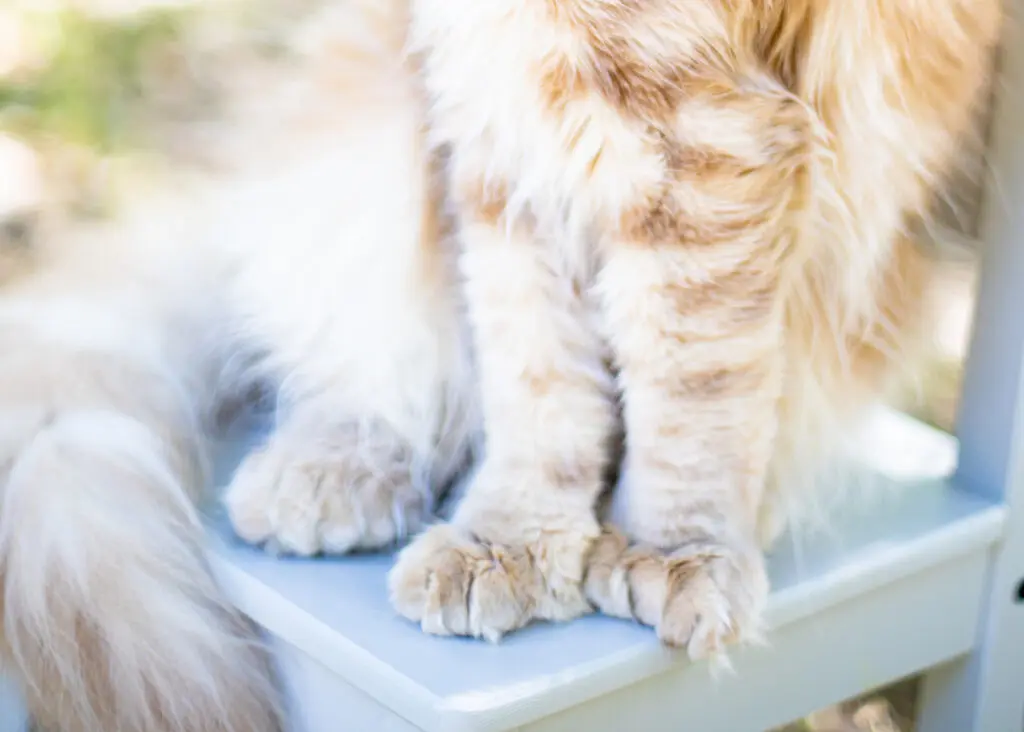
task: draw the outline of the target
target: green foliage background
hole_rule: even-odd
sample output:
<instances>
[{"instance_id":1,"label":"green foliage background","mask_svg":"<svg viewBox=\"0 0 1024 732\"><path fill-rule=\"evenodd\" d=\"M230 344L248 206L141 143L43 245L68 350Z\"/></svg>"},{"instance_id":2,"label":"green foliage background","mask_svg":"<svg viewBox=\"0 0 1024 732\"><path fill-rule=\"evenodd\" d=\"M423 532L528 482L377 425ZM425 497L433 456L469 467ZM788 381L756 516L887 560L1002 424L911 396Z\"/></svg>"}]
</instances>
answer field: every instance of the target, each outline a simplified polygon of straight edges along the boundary
<instances>
[{"instance_id":1,"label":"green foliage background","mask_svg":"<svg viewBox=\"0 0 1024 732\"><path fill-rule=\"evenodd\" d=\"M47 137L107 153L138 140L141 131L135 124L134 109L146 94L145 81L147 67L156 61L161 50L169 49L180 34L186 10L162 9L135 14L125 18L94 17L72 10L26 16L26 28L42 52L43 63L0 79L0 127L27 138Z\"/></svg>"}]
</instances>

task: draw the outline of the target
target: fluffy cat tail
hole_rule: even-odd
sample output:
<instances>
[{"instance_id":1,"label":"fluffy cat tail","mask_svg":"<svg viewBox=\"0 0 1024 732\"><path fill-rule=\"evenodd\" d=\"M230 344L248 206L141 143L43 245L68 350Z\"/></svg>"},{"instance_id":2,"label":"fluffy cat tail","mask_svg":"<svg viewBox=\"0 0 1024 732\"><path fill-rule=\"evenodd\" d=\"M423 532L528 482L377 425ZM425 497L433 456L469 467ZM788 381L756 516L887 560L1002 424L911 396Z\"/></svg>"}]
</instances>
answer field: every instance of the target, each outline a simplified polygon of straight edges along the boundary
<instances>
[{"instance_id":1,"label":"fluffy cat tail","mask_svg":"<svg viewBox=\"0 0 1024 732\"><path fill-rule=\"evenodd\" d=\"M63 732L278 732L284 726L270 661L256 633L217 587L203 551L203 530L195 504L206 484L209 443L204 426L211 403L204 324L217 318L208 278L217 274L208 254L165 226L155 231L142 215L139 230L101 230L41 244L36 268L0 288L0 663L18 685L38 728Z\"/></svg>"},{"instance_id":2,"label":"fluffy cat tail","mask_svg":"<svg viewBox=\"0 0 1024 732\"><path fill-rule=\"evenodd\" d=\"M200 548L201 526L158 434L136 419L112 411L83 409L57 415L42 426L21 449L8 474L0 530L0 555L3 571L3 631L5 649L18 674L32 714L41 726L71 732L134 730L149 732L270 732L282 728L268 662L251 629L227 603L212 580Z\"/></svg>"}]
</instances>

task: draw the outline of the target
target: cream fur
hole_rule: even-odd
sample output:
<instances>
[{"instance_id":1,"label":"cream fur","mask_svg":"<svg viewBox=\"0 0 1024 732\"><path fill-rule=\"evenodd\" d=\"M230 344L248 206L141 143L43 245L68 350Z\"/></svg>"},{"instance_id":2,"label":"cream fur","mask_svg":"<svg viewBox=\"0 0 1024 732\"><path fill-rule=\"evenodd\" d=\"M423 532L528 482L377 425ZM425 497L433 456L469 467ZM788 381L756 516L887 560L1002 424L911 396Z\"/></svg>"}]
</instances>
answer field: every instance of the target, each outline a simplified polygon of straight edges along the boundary
<instances>
[{"instance_id":1,"label":"cream fur","mask_svg":"<svg viewBox=\"0 0 1024 732\"><path fill-rule=\"evenodd\" d=\"M252 215L230 220L243 228L222 230L223 241L241 243L226 296L232 319L228 337L244 367L243 378L263 378L279 385L276 434L241 469L226 498L237 528L250 540L275 539L284 549L307 554L323 549L378 548L417 529L436 492L463 462L470 426L468 353L459 312L461 307L442 221L431 213L434 202L420 137L419 101L401 59L401 26L395 26L394 10L381 5L354 27L342 25L352 10L340 7L327 22L336 32L309 39L310 64L328 64L327 77L299 81L293 91L299 101L281 117L283 129L304 129L303 140L253 184L242 187L231 205ZM318 487L326 470L339 492L364 491L367 498L341 498ZM347 100L340 115L331 96ZM387 494L373 495L382 480Z\"/></svg>"},{"instance_id":2,"label":"cream fur","mask_svg":"<svg viewBox=\"0 0 1024 732\"><path fill-rule=\"evenodd\" d=\"M930 196L950 169L988 75L1000 14L998 0L898 0L887 2L667 0L647 3L598 0L412 0L411 36L430 101L428 116L433 143L446 152L450 197L459 220L469 315L478 355L486 448L479 474L449 524L428 530L402 553L390 577L395 608L431 633L497 637L536 618L566 618L596 607L655 627L665 642L686 647L693 658L716 653L728 642L756 637L768 585L761 548L777 537L830 444L883 387L884 377L908 352L926 272L910 234L927 216ZM634 543L609 530L598 537L594 508L611 455L614 410L603 360L612 362L623 406L626 452L611 518Z\"/></svg>"},{"instance_id":3,"label":"cream fur","mask_svg":"<svg viewBox=\"0 0 1024 732\"><path fill-rule=\"evenodd\" d=\"M755 637L767 587L760 550L784 525L799 477L822 451L816 437L868 401L906 343L921 278L905 227L926 207L928 188L942 176L987 70L985 54L998 26L994 0L901 0L892 3L756 2L786 37L801 35L799 84L785 58L730 69L732 108L697 88L673 117L672 135L748 165L743 177L701 175L673 192L679 205L726 215L767 201L729 247L682 251L652 245L651 187L662 185L668 153L621 111L579 85L577 58L580 37L547 14L589 12L597 25L628 4L588 0L413 0L413 42L429 94L429 117L415 69L403 59L409 15L406 0L338 0L299 20L295 53L267 85L240 86L221 136L214 136L223 172L180 180L112 229L42 238L27 267L9 267L0 294L0 547L5 595L2 656L21 682L40 721L63 730L270 731L280 726L273 680L257 643L215 587L203 562L196 511L214 414L264 384L276 398L273 430L233 476L225 502L241 537L301 555L387 546L421 529L436 498L472 454L484 420L483 459L449 522L426 529L402 552L389 581L395 607L429 632L497 638L535 618L564 619L598 608L658 627L663 638L704 656L737 637ZM745 37L708 3L686 1L690 34L660 16L635 37L654 70L668 51L719 60ZM671 306L737 265L744 246L757 253L756 283L771 290L770 307L753 310L749 291L729 291L700 313ZM597 510L622 420L631 436L613 516L632 538L600 525ZM665 379L723 388L708 372L744 368L757 387L726 403L692 389L670 394ZM664 333L722 336L703 348L678 351ZM734 451L747 462L741 478L720 467ZM729 307L751 317L756 326L737 332ZM968 4L974 20L969 32L956 15ZM914 58L896 58L912 31ZM957 58L958 75L940 62Z\"/></svg>"},{"instance_id":4,"label":"cream fur","mask_svg":"<svg viewBox=\"0 0 1024 732\"><path fill-rule=\"evenodd\" d=\"M420 107L400 56L404 27L401 3L335 3L299 19L291 67L263 69L274 85L235 85L227 118L211 142L218 167L214 173L186 173L128 196L121 219L111 226L38 231L30 257L8 270L0 295L0 557L3 561L4 629L0 655L21 684L36 720L46 728L68 732L271 732L282 725L277 692L259 641L216 588L202 557L200 527L193 502L201 499L212 429L225 402L243 397L256 382L269 383L277 397L277 423L267 443L241 467L226 499L242 535L303 553L383 546L417 529L436 494L466 460L473 423L472 380L443 218L433 214L433 192L419 139Z\"/></svg>"},{"instance_id":5,"label":"cream fur","mask_svg":"<svg viewBox=\"0 0 1024 732\"><path fill-rule=\"evenodd\" d=\"M204 258L185 254L173 234L127 224L135 234L127 238L103 230L75 236L53 251L38 251L37 272L15 280L0 293L0 481L2 488L0 539L4 601L2 657L21 683L35 720L48 729L87 732L103 729L248 731L280 729L270 668L255 636L215 587L201 551L201 528L193 505L206 474L207 449L202 421L212 376L192 335L207 316L212 286Z\"/></svg>"}]
</instances>

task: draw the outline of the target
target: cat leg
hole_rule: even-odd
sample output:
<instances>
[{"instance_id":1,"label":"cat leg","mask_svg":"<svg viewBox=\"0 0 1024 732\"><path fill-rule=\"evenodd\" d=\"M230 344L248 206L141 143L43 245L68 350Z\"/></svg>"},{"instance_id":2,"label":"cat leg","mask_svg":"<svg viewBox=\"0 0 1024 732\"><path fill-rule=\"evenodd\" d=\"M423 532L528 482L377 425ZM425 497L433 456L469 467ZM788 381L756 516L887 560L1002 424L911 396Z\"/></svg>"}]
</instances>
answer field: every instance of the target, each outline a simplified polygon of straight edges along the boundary
<instances>
[{"instance_id":1,"label":"cat leg","mask_svg":"<svg viewBox=\"0 0 1024 732\"><path fill-rule=\"evenodd\" d=\"M240 268L232 298L237 352L264 354L245 367L250 373L232 377L235 384L253 377L276 385L276 424L265 442L245 458L233 476L223 499L236 532L249 542L300 555L384 548L419 530L452 477L466 462L475 429L472 374L464 325L447 264L435 261L428 267L421 259L431 256L413 235L381 226L380 236L340 243L308 241L305 258L279 250L256 254ZM302 276L294 269L318 269L319 275ZM277 266L267 267L264 259L272 259Z\"/></svg>"},{"instance_id":2,"label":"cat leg","mask_svg":"<svg viewBox=\"0 0 1024 732\"><path fill-rule=\"evenodd\" d=\"M359 190L335 200L336 190L300 168L292 185L300 192L286 219L313 222L303 236L256 240L237 262L226 293L231 320L228 337L241 369L225 378L234 385L256 381L272 385L276 407L275 426L264 444L247 456L234 475L223 499L235 530L244 540L299 555L384 548L420 529L436 499L465 461L476 429L468 339L446 235L437 219L425 164L412 150L400 148L388 129L362 146L366 175L346 144L336 160L321 161L340 182ZM273 190L252 209L273 209L281 193Z\"/></svg>"},{"instance_id":3,"label":"cat leg","mask_svg":"<svg viewBox=\"0 0 1024 732\"><path fill-rule=\"evenodd\" d=\"M620 372L627 442L622 481L613 502L615 519L636 543L632 545L613 531L605 532L595 551L586 583L589 596L602 611L653 625L666 643L686 647L693 658L711 655L730 641L755 638L769 587L757 539L757 518L777 428L777 409L783 373L783 288L808 141L805 109L764 78L727 90L720 87L703 98L698 94L679 111L678 143L665 143L672 180L623 218L619 238L610 244L599 282L607 325Z\"/></svg>"},{"instance_id":4,"label":"cat leg","mask_svg":"<svg viewBox=\"0 0 1024 732\"><path fill-rule=\"evenodd\" d=\"M237 470L224 498L236 531L248 541L302 555L382 548L420 528L436 498L466 458L474 431L472 368L446 220L437 201L440 192L422 142L422 119L418 99L389 36L380 39L382 59L357 57L351 76L338 73L347 102L345 124L312 134L270 185L257 184L246 190L240 232L221 238L242 243L225 294L232 320L228 335L236 353L252 354L231 382L264 381L276 389L276 426L264 445L256 449ZM330 46L332 69L336 63L335 46Z\"/></svg>"},{"instance_id":5,"label":"cat leg","mask_svg":"<svg viewBox=\"0 0 1024 732\"><path fill-rule=\"evenodd\" d=\"M411 287L395 291L389 302L381 302L371 327L352 328L330 308L307 313L307 320L320 319L322 337L307 351L281 338L262 365L278 384L276 424L265 442L246 457L235 472L223 499L236 532L249 542L301 556L385 548L421 529L440 494L467 460L474 431L471 372L458 315L453 307L432 321L407 318L404 313L426 313L439 302L417 300L417 290ZM352 310L348 317L357 318L356 303L341 301L337 307ZM275 298L267 297L266 308L275 308Z\"/></svg>"},{"instance_id":6,"label":"cat leg","mask_svg":"<svg viewBox=\"0 0 1024 732\"><path fill-rule=\"evenodd\" d=\"M463 267L470 318L475 335L486 443L483 461L450 523L431 527L401 552L389 578L391 601L400 614L419 623L427 633L466 635L495 640L535 618L567 619L591 610L581 590L585 559L599 531L594 509L608 460L608 442L616 423L611 380L603 364L600 340L586 326L584 309L570 279L560 274L559 260L551 247L536 239L528 221L507 221L501 194L485 185L463 185L456 179L464 225Z\"/></svg>"}]
</instances>

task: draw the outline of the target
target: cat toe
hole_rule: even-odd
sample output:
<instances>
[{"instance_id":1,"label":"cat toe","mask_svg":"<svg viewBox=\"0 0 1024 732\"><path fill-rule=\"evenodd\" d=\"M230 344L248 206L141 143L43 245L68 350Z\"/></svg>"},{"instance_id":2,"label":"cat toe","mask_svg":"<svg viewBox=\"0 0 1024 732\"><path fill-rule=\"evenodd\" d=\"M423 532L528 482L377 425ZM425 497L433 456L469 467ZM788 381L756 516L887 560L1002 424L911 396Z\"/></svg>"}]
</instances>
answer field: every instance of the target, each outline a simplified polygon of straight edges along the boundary
<instances>
[{"instance_id":1,"label":"cat toe","mask_svg":"<svg viewBox=\"0 0 1024 732\"><path fill-rule=\"evenodd\" d=\"M755 640L759 637L761 614L768 592L768 582L762 556L755 550L736 550L725 544L693 543L668 554L650 546L631 544L619 533L606 530L592 555L588 570L587 595L603 613L618 617L629 618L655 628L660 639L667 645L686 649L692 660L720 656L728 645Z\"/></svg>"},{"instance_id":2,"label":"cat toe","mask_svg":"<svg viewBox=\"0 0 1024 732\"><path fill-rule=\"evenodd\" d=\"M488 543L457 527L445 524L432 527L401 552L389 577L392 604L401 615L420 624L423 631L431 634L472 636L495 642L507 633L522 627L535 618L566 619L591 611L577 582L573 591L570 583L548 571L552 545L537 543L518 546Z\"/></svg>"},{"instance_id":3,"label":"cat toe","mask_svg":"<svg viewBox=\"0 0 1024 732\"><path fill-rule=\"evenodd\" d=\"M533 567L525 551L512 548L483 544L451 525L438 525L429 529L401 552L389 578L392 604L401 615L420 624L424 632L437 635L459 635L483 638L493 642L530 621L535 608Z\"/></svg>"},{"instance_id":4,"label":"cat toe","mask_svg":"<svg viewBox=\"0 0 1024 732\"><path fill-rule=\"evenodd\" d=\"M754 640L759 636L761 611L768 592L768 584L760 557L750 558L726 547L712 545L685 547L665 559L665 604L657 628L659 636L666 644L686 648L689 656L695 660L720 655L728 645Z\"/></svg>"}]
</instances>

